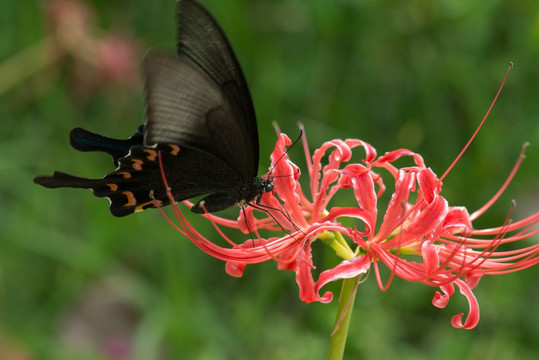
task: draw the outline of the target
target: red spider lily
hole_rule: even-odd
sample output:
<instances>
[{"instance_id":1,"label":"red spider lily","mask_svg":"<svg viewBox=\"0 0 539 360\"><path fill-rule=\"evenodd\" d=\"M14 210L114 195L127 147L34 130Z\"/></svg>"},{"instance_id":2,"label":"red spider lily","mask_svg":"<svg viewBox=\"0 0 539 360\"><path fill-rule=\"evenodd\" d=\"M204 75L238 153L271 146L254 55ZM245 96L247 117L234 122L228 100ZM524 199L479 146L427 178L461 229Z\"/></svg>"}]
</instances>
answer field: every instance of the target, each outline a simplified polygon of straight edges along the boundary
<instances>
[{"instance_id":1,"label":"red spider lily","mask_svg":"<svg viewBox=\"0 0 539 360\"><path fill-rule=\"evenodd\" d=\"M359 140L335 140L325 143L310 157L307 153L311 201L305 195L299 182L300 170L289 159L285 149L291 139L281 133L271 157L272 161L271 174L276 195L264 194L260 204L268 211L260 217L253 216L253 207L246 207L237 220L228 220L212 214L205 215L231 247L218 246L192 227L177 205L172 205L179 225L166 218L177 230L205 252L227 262L226 269L231 276L241 276L246 265L275 259L279 268L295 271L301 299L306 302L319 301L325 303L330 302L334 295L330 292L320 295L319 290L329 282L366 273L372 266L381 289L385 291L394 275L409 281L418 281L431 286L439 287L442 293L436 292L432 303L438 307L444 307L454 292L455 284L468 300L470 309L463 324L462 314L454 315L452 322L454 327L471 329L477 324L479 317L478 303L472 291L482 275L506 273L521 270L539 262L539 244L525 246L517 250L500 251L501 245L526 239L538 233L533 227L539 222L539 212L517 222L489 229L475 230L471 223L491 206L509 184L522 160L522 153L510 175L498 193L480 210L470 215L464 207L453 207L440 195L442 183L430 168L426 167L421 156L406 149L395 150L378 157L373 146ZM312 272L315 268L311 254L311 244L318 239L332 247L344 261L333 268L323 271L315 283ZM394 181L394 191L385 210L381 224L377 224L378 216L378 200L386 191L381 171ZM350 187L358 206L352 207L329 206L333 195ZM248 239L242 244L235 244L220 231L220 226L240 229L245 233L254 232L257 237ZM361 164L349 163L353 149L358 147L363 148L365 155ZM384 285L380 275L380 261L391 270L390 280ZM393 162L408 156L414 161L412 166L397 168ZM345 227L339 222L345 218L356 219L358 226ZM276 237L262 238L258 233L262 229L279 233ZM283 228L290 232L282 237ZM327 165L321 163L327 156Z\"/></svg>"},{"instance_id":2,"label":"red spider lily","mask_svg":"<svg viewBox=\"0 0 539 360\"><path fill-rule=\"evenodd\" d=\"M539 243L511 251L498 251L501 245L525 239L539 233L534 227L539 221L539 212L517 222L490 229L475 230L470 223L487 210L508 185L522 160L522 153L509 177L496 196L477 212L470 215L464 207L451 207L440 194L441 182L431 170L425 166L421 157L407 150L396 150L363 165L349 165L343 168L339 182L352 187L359 206L374 216L365 219L366 232L352 230L351 239L358 247L358 256L322 273L316 284L316 292L328 282L349 277L348 273L361 272L372 263L380 289L386 290L390 283L384 284L380 277L379 262L383 263L396 275L408 281L419 281L427 285L439 287L444 294L436 293L432 303L438 307L445 307L454 291L455 284L468 300L470 307L469 314L463 324L461 313L453 317L452 324L456 327L469 329L475 327L479 319L479 309L477 301L472 292L482 275L507 273L524 269L539 262ZM377 197L373 184L378 175L373 172L376 168L388 169L395 179L395 190L387 207L382 222L377 231L376 217ZM402 156L413 156L416 166L397 169L391 163ZM402 255L415 255L418 261L406 260ZM409 201L411 193L415 193L415 201ZM488 237L483 239L478 236Z\"/></svg>"}]
</instances>

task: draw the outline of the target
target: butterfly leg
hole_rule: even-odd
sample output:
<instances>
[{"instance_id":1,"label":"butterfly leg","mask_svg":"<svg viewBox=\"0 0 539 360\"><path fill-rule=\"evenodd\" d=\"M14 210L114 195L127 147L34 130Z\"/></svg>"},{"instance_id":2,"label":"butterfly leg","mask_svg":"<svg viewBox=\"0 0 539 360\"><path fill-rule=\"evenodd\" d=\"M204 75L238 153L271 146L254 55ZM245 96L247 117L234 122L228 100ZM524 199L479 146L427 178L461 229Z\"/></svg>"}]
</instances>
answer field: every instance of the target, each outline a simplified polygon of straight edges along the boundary
<instances>
[{"instance_id":1,"label":"butterfly leg","mask_svg":"<svg viewBox=\"0 0 539 360\"><path fill-rule=\"evenodd\" d=\"M281 224L269 210L279 211L292 225L294 229L302 234L304 234L302 230L298 227L295 224L292 220L290 216L281 210L277 208L272 207L263 205L260 202L262 197L258 195L255 201L256 206L252 203L249 203L248 205L260 211L267 213L276 223L282 230L293 238L298 242L299 242L292 234L289 230L285 229Z\"/></svg>"}]
</instances>

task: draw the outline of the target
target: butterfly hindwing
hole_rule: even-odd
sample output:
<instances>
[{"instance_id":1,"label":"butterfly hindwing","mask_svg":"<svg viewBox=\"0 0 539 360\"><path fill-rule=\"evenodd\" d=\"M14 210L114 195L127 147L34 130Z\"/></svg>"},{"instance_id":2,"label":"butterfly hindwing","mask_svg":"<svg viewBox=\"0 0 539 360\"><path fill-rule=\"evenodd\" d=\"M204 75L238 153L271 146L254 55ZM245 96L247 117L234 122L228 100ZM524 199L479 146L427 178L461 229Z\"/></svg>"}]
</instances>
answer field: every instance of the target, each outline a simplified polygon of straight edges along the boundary
<instances>
[{"instance_id":1,"label":"butterfly hindwing","mask_svg":"<svg viewBox=\"0 0 539 360\"><path fill-rule=\"evenodd\" d=\"M114 139L97 134L81 128L75 128L70 131L70 143L72 147L80 151L100 151L105 152L112 156L115 166L118 166L118 159L125 156L129 153L130 148L135 145L142 145L143 141L144 125L140 125L136 132L129 139Z\"/></svg>"},{"instance_id":2,"label":"butterfly hindwing","mask_svg":"<svg viewBox=\"0 0 539 360\"><path fill-rule=\"evenodd\" d=\"M234 193L237 184L240 179L234 176L234 172L224 163L210 154L188 147L182 147L175 145L166 144L152 147L138 146L132 147L129 155L121 159L119 168L113 172L108 174L91 187L95 196L109 198L111 202L110 209L114 216L123 216L155 206L154 199L158 201L159 206L170 204L166 191L159 164L158 152L161 152L164 173L175 200L180 201L200 195L218 192ZM224 175L228 176L228 181L224 183L217 178ZM233 205L234 201L226 207ZM188 167L189 171L183 169Z\"/></svg>"}]
</instances>

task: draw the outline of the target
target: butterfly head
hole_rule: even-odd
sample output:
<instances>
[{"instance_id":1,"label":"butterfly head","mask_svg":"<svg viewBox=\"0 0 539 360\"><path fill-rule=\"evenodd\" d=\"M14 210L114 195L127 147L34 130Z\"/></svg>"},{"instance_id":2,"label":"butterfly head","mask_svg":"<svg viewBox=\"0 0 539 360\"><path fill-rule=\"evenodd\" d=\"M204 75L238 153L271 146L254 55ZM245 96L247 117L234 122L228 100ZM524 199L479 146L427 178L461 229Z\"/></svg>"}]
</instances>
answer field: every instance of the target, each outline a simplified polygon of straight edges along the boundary
<instances>
[{"instance_id":1,"label":"butterfly head","mask_svg":"<svg viewBox=\"0 0 539 360\"><path fill-rule=\"evenodd\" d=\"M265 175L265 176L258 178L258 177L254 179L254 183L253 184L254 188L261 190L260 192L266 192L264 193L272 192L274 188L273 177L273 175Z\"/></svg>"}]
</instances>

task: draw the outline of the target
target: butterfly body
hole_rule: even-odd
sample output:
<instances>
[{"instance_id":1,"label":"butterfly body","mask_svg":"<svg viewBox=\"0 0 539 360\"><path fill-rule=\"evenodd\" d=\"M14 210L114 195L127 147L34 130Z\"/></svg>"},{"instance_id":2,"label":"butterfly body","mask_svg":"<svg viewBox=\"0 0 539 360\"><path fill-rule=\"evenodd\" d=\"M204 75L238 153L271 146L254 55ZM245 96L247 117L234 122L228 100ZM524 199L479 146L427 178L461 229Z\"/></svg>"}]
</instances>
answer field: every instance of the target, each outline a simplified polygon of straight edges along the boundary
<instances>
[{"instance_id":1,"label":"butterfly body","mask_svg":"<svg viewBox=\"0 0 539 360\"><path fill-rule=\"evenodd\" d=\"M259 148L256 119L249 91L240 68L225 35L207 11L192 0L180 0L178 4L178 56L152 52L147 54L142 64L145 81L146 109L146 123L138 128L134 135L125 140L108 138L82 129L74 129L71 134L71 146L82 151L102 151L110 154L118 168L101 179L89 179L58 172L50 176L40 176L33 179L36 183L51 188L63 187L90 188L97 197L107 197L111 201L110 210L114 216L123 216L152 207L166 205L169 201L163 179L164 174L176 202L202 195L207 195L191 208L196 213L220 211L236 204L244 205L254 200L258 202L263 193L271 191L273 185L271 179L257 177Z\"/></svg>"}]
</instances>

